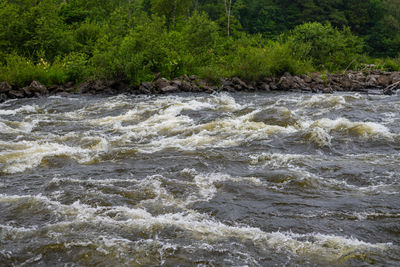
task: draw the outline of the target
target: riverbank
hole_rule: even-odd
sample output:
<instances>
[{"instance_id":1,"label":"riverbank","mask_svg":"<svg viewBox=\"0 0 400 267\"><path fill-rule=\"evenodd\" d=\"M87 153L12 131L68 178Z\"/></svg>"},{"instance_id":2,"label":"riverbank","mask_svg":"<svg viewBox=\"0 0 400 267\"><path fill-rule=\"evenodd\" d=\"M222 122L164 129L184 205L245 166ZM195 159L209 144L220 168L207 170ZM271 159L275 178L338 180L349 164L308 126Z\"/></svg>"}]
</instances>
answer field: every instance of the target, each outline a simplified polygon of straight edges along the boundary
<instances>
[{"instance_id":1,"label":"riverbank","mask_svg":"<svg viewBox=\"0 0 400 267\"><path fill-rule=\"evenodd\" d=\"M123 93L132 94L159 94L183 92L204 92L209 93L221 91L235 92L236 91L297 91L317 93L331 93L339 91L349 91L366 92L371 89L378 89L383 94L390 95L394 94L396 90L400 88L400 72L384 72L376 70L368 71L350 71L340 74L311 73L300 75L292 75L286 72L282 77L265 78L261 80L248 82L237 77L221 79L218 85L212 84L193 75L189 76L184 75L178 78L170 80L163 78L158 78L151 82L144 82L139 85L133 86L129 85L129 82L113 80L91 80L78 84L69 83L47 87L37 81L32 81L30 85L20 88L13 87L6 82L0 82L0 102L10 99L36 97L48 95L89 94L101 94L110 95Z\"/></svg>"}]
</instances>

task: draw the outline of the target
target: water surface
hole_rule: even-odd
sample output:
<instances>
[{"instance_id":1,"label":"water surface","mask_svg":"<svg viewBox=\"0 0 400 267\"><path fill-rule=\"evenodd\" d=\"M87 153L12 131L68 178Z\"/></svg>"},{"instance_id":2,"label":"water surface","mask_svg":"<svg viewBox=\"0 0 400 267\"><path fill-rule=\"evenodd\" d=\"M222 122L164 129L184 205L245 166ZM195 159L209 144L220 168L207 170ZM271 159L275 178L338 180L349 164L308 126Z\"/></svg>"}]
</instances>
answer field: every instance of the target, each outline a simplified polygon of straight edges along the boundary
<instances>
[{"instance_id":1,"label":"water surface","mask_svg":"<svg viewBox=\"0 0 400 267\"><path fill-rule=\"evenodd\" d=\"M212 94L183 94L163 96L66 97L14 100L0 104L0 261L2 266L271 266L291 265L310 266L332 265L361 266L375 265L396 266L400 260L400 96L383 96L348 93L328 95L298 94L232 93Z\"/></svg>"}]
</instances>

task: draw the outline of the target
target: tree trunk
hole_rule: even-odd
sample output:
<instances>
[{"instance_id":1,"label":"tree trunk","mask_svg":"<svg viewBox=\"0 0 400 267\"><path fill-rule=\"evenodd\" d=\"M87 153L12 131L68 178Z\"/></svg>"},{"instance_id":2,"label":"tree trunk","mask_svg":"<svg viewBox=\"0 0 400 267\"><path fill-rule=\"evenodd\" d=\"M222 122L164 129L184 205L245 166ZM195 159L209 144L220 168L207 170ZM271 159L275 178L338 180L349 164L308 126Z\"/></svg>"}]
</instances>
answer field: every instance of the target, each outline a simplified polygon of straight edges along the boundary
<instances>
[{"instance_id":1,"label":"tree trunk","mask_svg":"<svg viewBox=\"0 0 400 267\"><path fill-rule=\"evenodd\" d=\"M176 20L176 16L177 4L177 0L174 0L174 4L173 15L173 28L175 28Z\"/></svg>"},{"instance_id":2,"label":"tree trunk","mask_svg":"<svg viewBox=\"0 0 400 267\"><path fill-rule=\"evenodd\" d=\"M227 1L228 0L224 0L226 16L227 16L227 35L230 36L230 18L231 12L232 0L229 0L229 4Z\"/></svg>"}]
</instances>

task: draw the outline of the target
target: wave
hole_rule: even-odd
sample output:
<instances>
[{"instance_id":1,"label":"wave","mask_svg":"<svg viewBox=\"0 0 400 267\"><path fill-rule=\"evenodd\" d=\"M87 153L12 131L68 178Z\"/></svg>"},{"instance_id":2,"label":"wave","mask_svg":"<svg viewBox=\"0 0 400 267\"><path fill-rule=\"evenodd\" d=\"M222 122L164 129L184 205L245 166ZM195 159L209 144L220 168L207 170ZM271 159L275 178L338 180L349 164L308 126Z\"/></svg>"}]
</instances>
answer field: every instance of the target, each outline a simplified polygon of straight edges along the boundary
<instances>
[{"instance_id":1,"label":"wave","mask_svg":"<svg viewBox=\"0 0 400 267\"><path fill-rule=\"evenodd\" d=\"M10 142L0 142L0 147L7 148L10 149L0 152L0 166L3 165L2 172L11 174L15 173L22 172L28 169L34 168L40 165L45 157L67 156L80 163L89 163L101 152L108 150L107 140L100 138L96 138L97 142L88 148L75 147L53 142L30 141Z\"/></svg>"},{"instance_id":2,"label":"wave","mask_svg":"<svg viewBox=\"0 0 400 267\"><path fill-rule=\"evenodd\" d=\"M254 246L278 252L284 251L295 256L306 257L317 262L335 263L339 260L354 254L361 253L365 255L372 253L382 253L393 246L391 243L379 243L375 244L348 237L317 233L299 234L291 232L266 232L259 228L242 225L227 225L211 218L207 215L198 213L194 211L153 215L144 209L119 206L109 207L93 207L83 204L78 201L70 205L64 205L42 196L10 196L0 195L0 202L25 200L29 199L34 203L44 203L57 214L67 216L69 220L43 226L37 229L33 228L11 229L0 225L1 233L7 233L10 238L21 238L29 232L41 231L42 235L56 232L60 233L74 229L73 225L87 224L100 226L107 232L117 228L119 232L139 231L146 233L159 232L174 226L193 240L204 241L208 243L223 242L234 238L242 242L251 242ZM18 233L11 237L10 232ZM54 239L51 235L47 238Z\"/></svg>"}]
</instances>

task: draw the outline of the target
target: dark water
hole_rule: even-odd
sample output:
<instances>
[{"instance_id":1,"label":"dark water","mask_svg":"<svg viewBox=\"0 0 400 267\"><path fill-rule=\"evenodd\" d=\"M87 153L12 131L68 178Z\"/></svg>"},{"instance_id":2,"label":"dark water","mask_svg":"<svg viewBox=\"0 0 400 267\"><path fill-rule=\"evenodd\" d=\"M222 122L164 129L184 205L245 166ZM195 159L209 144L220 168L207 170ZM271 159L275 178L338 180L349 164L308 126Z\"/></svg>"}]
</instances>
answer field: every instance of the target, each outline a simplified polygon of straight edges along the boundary
<instances>
[{"instance_id":1,"label":"dark water","mask_svg":"<svg viewBox=\"0 0 400 267\"><path fill-rule=\"evenodd\" d=\"M283 266L370 266L397 266L400 259L400 96L373 96L353 94L326 95L238 93L234 94L157 96L149 97L118 96L105 98L87 97L29 99L6 102L0 105L0 266Z\"/></svg>"}]
</instances>

